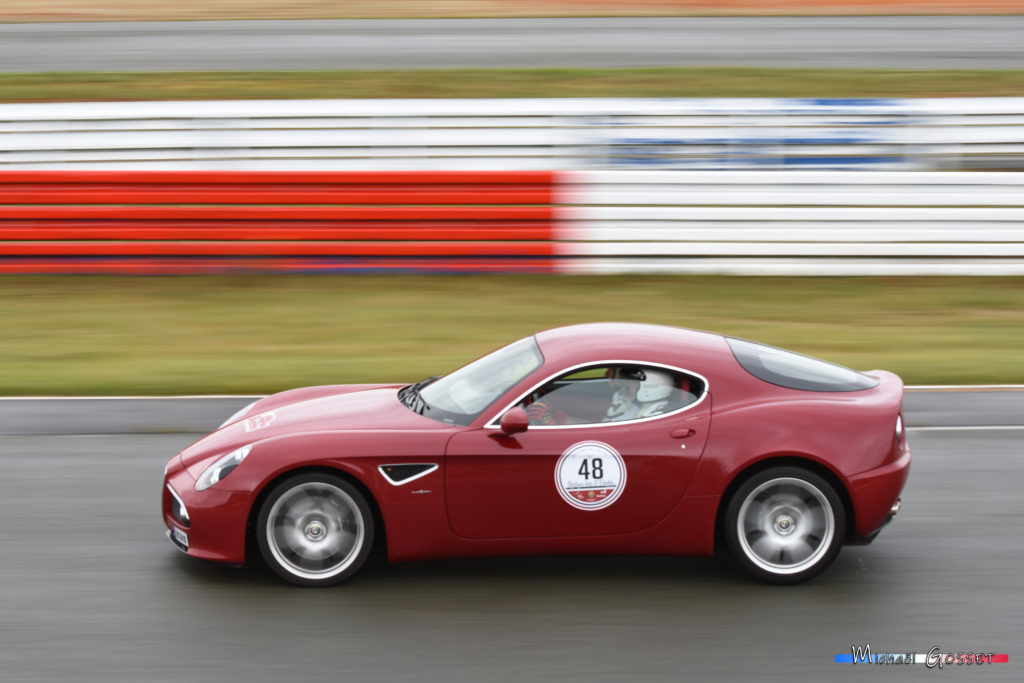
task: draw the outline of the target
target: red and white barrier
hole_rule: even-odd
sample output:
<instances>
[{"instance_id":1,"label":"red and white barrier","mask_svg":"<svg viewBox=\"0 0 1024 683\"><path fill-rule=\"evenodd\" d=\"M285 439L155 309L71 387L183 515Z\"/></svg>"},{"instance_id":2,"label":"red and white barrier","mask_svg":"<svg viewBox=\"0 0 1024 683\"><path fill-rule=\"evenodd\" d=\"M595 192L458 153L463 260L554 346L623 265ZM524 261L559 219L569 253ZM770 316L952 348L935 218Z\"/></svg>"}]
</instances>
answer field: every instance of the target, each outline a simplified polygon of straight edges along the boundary
<instances>
[{"instance_id":1,"label":"red and white barrier","mask_svg":"<svg viewBox=\"0 0 1024 683\"><path fill-rule=\"evenodd\" d=\"M94 272L173 273L236 270L299 271L403 270L418 271L551 271L567 273L696 273L853 275L939 274L1024 275L1024 173L731 171L288 172L284 171L0 171L0 273L71 273Z\"/></svg>"}]
</instances>

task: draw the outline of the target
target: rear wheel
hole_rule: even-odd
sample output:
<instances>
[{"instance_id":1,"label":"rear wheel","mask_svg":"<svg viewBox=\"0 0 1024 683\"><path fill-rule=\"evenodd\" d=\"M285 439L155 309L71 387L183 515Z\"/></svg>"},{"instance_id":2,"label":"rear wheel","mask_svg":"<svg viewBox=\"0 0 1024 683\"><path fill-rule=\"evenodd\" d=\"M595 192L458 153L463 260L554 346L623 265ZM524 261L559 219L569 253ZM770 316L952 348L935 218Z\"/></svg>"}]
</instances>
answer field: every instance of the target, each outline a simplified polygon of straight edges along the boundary
<instances>
[{"instance_id":1,"label":"rear wheel","mask_svg":"<svg viewBox=\"0 0 1024 683\"><path fill-rule=\"evenodd\" d=\"M372 547L374 532L373 518L369 505L362 493L351 484L338 476L324 473L310 473L293 476L275 486L262 504L258 518L257 537L261 555L270 568L281 577L298 585L313 586L330 585L343 581L356 573L365 561Z\"/></svg>"},{"instance_id":2,"label":"rear wheel","mask_svg":"<svg viewBox=\"0 0 1024 683\"><path fill-rule=\"evenodd\" d=\"M725 538L730 551L748 573L766 582L778 584L790 584L802 582L818 574L831 564L840 551L845 535L846 523L844 507L834 488L823 477L802 468L789 466L772 468L756 473L741 485L728 504L725 521Z\"/></svg>"}]
</instances>

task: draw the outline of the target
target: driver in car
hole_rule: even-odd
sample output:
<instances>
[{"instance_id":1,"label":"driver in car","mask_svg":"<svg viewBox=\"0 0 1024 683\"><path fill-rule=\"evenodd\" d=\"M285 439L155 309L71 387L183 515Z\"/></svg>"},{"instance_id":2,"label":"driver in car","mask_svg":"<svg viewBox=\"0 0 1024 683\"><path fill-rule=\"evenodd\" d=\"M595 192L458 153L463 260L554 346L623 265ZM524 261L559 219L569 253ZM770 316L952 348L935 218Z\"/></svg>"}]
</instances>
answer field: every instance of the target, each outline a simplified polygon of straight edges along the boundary
<instances>
[{"instance_id":1,"label":"driver in car","mask_svg":"<svg viewBox=\"0 0 1024 683\"><path fill-rule=\"evenodd\" d=\"M614 392L611 404L603 421L608 422L630 420L662 414L668 406L670 396L674 387L672 376L667 372L654 369L642 369L634 367L624 367L615 369L611 382Z\"/></svg>"},{"instance_id":2,"label":"driver in car","mask_svg":"<svg viewBox=\"0 0 1024 683\"><path fill-rule=\"evenodd\" d=\"M667 410L674 387L672 375L665 371L626 366L607 371L613 393L610 405L601 421L610 422L630 420L662 414ZM580 424L588 421L574 418L559 410L555 409L546 400L536 400L525 407L531 425Z\"/></svg>"}]
</instances>

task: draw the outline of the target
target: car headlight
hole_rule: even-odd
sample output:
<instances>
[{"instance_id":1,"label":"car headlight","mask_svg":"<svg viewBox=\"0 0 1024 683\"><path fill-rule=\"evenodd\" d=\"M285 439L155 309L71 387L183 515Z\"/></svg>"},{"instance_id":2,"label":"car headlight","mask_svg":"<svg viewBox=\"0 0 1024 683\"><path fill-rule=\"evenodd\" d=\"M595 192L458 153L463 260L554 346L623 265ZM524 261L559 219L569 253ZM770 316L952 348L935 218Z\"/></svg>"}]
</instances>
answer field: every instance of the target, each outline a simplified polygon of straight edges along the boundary
<instances>
[{"instance_id":1,"label":"car headlight","mask_svg":"<svg viewBox=\"0 0 1024 683\"><path fill-rule=\"evenodd\" d=\"M204 471L195 484L195 490L200 491L207 489L220 481L234 470L246 457L252 449L252 445L247 445L236 450L220 458Z\"/></svg>"},{"instance_id":2,"label":"car headlight","mask_svg":"<svg viewBox=\"0 0 1024 683\"><path fill-rule=\"evenodd\" d=\"M220 425L219 429L224 427L240 419L260 400L258 399L247 405L235 413Z\"/></svg>"}]
</instances>

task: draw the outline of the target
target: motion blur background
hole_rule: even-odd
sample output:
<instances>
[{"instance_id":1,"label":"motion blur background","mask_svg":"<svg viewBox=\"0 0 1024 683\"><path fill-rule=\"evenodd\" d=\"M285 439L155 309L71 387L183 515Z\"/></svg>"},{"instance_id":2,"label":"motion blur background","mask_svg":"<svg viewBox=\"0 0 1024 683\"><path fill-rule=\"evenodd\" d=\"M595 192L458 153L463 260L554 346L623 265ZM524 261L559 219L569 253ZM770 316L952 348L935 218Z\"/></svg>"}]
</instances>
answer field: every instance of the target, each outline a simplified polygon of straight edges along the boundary
<instances>
[{"instance_id":1,"label":"motion blur background","mask_svg":"<svg viewBox=\"0 0 1024 683\"><path fill-rule=\"evenodd\" d=\"M443 373L512 339L552 326L594 320L644 321L701 328L775 344L861 369L886 368L916 385L1024 384L1024 2L589 1L323 2L4 0L0 10L0 396L110 396L266 393L308 384L415 380ZM677 680L690 671L705 679L805 680L846 673L831 657L869 641L878 651L1009 651L1012 663L983 673L1018 681L1021 528L1020 392L910 394L907 412L916 459L901 518L869 549L848 548L826 576L793 591L751 586L725 560L519 560L380 567L336 591L312 593L281 587L262 573L179 563L161 536L156 493L164 460L233 411L234 402L0 400L0 511L4 610L0 667L15 680L192 680L335 676L358 679L458 680L569 677Z\"/></svg>"},{"instance_id":2,"label":"motion blur background","mask_svg":"<svg viewBox=\"0 0 1024 683\"><path fill-rule=\"evenodd\" d=\"M156 3L126 2L5 2L0 10L0 107L0 315L7 323L0 347L7 371L0 376L0 392L11 394L262 393L315 382L407 381L442 372L516 337L553 325L604 319L642 320L710 329L789 347L860 368L885 367L918 384L1024 381L1019 345L1022 330L1024 98L1022 2L637 2Z\"/></svg>"}]
</instances>

